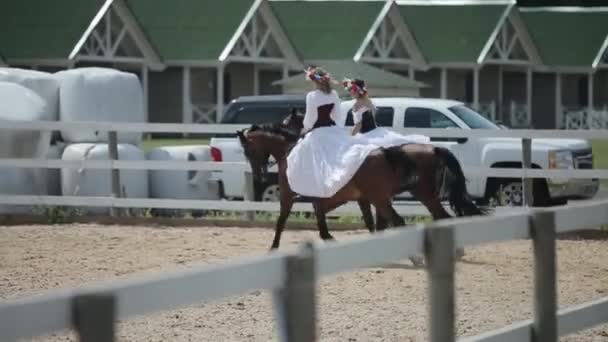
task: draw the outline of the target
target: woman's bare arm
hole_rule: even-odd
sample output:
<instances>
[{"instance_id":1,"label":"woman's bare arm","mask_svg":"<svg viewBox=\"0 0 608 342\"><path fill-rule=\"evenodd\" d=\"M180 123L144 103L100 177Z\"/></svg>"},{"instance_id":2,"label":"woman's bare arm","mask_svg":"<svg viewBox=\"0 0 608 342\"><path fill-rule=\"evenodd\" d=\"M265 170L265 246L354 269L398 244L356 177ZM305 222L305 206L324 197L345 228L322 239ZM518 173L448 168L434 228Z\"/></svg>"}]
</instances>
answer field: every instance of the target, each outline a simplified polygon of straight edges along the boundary
<instances>
[{"instance_id":1,"label":"woman's bare arm","mask_svg":"<svg viewBox=\"0 0 608 342\"><path fill-rule=\"evenodd\" d=\"M357 123L353 128L352 133L353 136L360 132L361 128L361 122Z\"/></svg>"}]
</instances>

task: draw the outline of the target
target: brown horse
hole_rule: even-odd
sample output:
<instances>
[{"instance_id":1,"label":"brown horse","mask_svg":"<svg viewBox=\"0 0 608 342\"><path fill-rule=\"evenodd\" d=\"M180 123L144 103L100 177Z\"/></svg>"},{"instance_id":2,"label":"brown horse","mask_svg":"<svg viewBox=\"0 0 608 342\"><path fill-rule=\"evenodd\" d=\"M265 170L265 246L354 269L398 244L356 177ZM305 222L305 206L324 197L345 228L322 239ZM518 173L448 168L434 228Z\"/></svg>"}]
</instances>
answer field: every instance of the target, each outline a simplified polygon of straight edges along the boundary
<instances>
[{"instance_id":1,"label":"brown horse","mask_svg":"<svg viewBox=\"0 0 608 342\"><path fill-rule=\"evenodd\" d=\"M393 196L404 191L412 191L436 219L451 217L442 206L439 199L440 190L444 189L448 193L450 203L458 215L483 215L483 211L475 206L466 192L465 179L459 164L449 150L426 145L411 144L384 149L377 149L369 155L350 181L331 198L314 198L313 203L321 238L325 240L333 238L328 230L325 218L326 213L350 201L358 201L365 216L370 203L375 206L379 219L377 223L378 229L384 229L388 220L395 226L401 226L405 223L392 206ZM299 135L288 129L285 123L265 126L252 125L249 130L237 132L246 156L250 163L254 177L260 179L267 171L268 160L271 155L277 161L279 170L279 185L281 193L280 212L273 241L271 248L278 248L282 232L296 196L290 187L286 176L287 164L286 157L297 142ZM370 209L368 217L372 218Z\"/></svg>"},{"instance_id":2,"label":"brown horse","mask_svg":"<svg viewBox=\"0 0 608 342\"><path fill-rule=\"evenodd\" d=\"M466 187L466 181L459 162L455 156L448 150L444 148L435 148L430 145L408 144L411 145L418 145L418 148L411 146L408 150L419 150L415 155L411 155L412 160L422 162L416 165L424 168L418 171L427 175L431 175L435 174L438 181L433 189L424 184L412 184L404 191L409 190L415 198L424 203L423 199L427 197L434 192L439 192L444 188L446 177L455 177L458 179L453 180L449 200L452 210L459 216L465 216L484 215L490 212L488 209L483 209L476 207L468 194ZM294 132L300 132L303 127L304 115L292 109L289 115L282 121L282 125ZM443 164L443 170L439 171L428 168L432 163L422 161L421 159L426 159L433 158L430 154L430 147L437 158L444 159L437 164ZM366 213L371 211L369 202L362 199L357 202L361 208L366 226L370 226L368 220L373 220L370 216L366 216ZM452 217L441 207L434 211L429 210L435 220ZM382 215L376 215L376 229L370 229L370 232L374 230L382 230L386 228L387 224ZM436 206L435 200L429 199L427 203ZM425 156L420 150L425 150L428 154ZM438 197L443 194L437 193Z\"/></svg>"}]
</instances>

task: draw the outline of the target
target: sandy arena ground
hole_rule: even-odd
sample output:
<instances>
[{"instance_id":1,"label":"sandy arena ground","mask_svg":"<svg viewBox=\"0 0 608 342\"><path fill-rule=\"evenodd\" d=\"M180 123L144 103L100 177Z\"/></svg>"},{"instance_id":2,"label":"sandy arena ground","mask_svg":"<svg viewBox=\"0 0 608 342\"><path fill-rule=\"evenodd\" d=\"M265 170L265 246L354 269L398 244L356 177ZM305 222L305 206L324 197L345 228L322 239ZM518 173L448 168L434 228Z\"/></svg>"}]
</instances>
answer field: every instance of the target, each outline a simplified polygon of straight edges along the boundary
<instances>
[{"instance_id":1,"label":"sandy arena ground","mask_svg":"<svg viewBox=\"0 0 608 342\"><path fill-rule=\"evenodd\" d=\"M188 267L198 263L216 263L235 257L265 253L273 232L265 229L213 228L173 228L105 227L90 225L0 227L0 298L5 299L27 296L48 289L73 286L146 272ZM324 341L425 341L427 334L426 274L424 269L413 268L407 260L384 267L364 269L321 279L319 290L320 339ZM457 265L457 298L458 308L457 329L460 336L475 334L532 316L532 254L530 241L517 241L466 250L465 260ZM198 303L189 307L130 320L119 324L119 341L277 341L269 293L263 290L246 295L210 303ZM608 241L562 241L558 242L559 307L587 301L608 295ZM608 324L565 337L559 341L608 341ZM284 237L282 249L294 248L298 242L318 238L315 231L287 231ZM61 332L55 335L38 338L34 341L75 341L73 333ZM365 231L334 233L338 239L343 240L365 236Z\"/></svg>"}]
</instances>

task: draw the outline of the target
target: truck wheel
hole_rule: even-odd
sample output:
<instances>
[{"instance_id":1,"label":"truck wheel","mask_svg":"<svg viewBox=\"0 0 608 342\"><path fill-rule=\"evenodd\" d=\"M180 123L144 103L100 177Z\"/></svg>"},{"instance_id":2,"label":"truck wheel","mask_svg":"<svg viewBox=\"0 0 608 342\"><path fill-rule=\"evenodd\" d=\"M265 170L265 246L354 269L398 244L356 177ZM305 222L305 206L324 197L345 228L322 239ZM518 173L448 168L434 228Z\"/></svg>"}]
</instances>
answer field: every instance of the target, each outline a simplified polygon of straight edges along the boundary
<instances>
[{"instance_id":1,"label":"truck wheel","mask_svg":"<svg viewBox=\"0 0 608 342\"><path fill-rule=\"evenodd\" d=\"M263 187L263 188L260 194L260 201L265 202L279 202L280 200L280 189L278 184L268 184Z\"/></svg>"},{"instance_id":2,"label":"truck wheel","mask_svg":"<svg viewBox=\"0 0 608 342\"><path fill-rule=\"evenodd\" d=\"M510 207L515 206L522 206L523 202L523 186L522 182L514 181L506 181L499 186L495 196L499 206L506 206Z\"/></svg>"},{"instance_id":3,"label":"truck wheel","mask_svg":"<svg viewBox=\"0 0 608 342\"><path fill-rule=\"evenodd\" d=\"M497 200L499 206L505 206L509 207L518 206L522 206L524 195L522 181L504 179L506 180L498 181L493 197ZM557 204L556 201L551 201L548 191L547 186L545 181L541 179L535 179L533 182L533 199L534 201L533 206L538 207L545 207Z\"/></svg>"}]
</instances>

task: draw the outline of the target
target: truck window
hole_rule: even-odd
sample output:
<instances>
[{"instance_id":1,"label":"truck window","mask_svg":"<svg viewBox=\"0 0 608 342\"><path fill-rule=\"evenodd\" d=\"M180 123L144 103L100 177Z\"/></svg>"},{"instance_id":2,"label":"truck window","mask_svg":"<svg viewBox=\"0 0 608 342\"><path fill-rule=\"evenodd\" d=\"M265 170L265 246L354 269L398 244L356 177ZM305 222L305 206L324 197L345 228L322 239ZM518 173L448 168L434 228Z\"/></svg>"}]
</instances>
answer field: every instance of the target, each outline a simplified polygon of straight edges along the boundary
<instances>
[{"instance_id":1,"label":"truck window","mask_svg":"<svg viewBox=\"0 0 608 342\"><path fill-rule=\"evenodd\" d=\"M456 124L442 113L432 109L417 107L411 107L406 109L405 114L403 127L410 128L447 128L451 127L458 128Z\"/></svg>"},{"instance_id":2,"label":"truck window","mask_svg":"<svg viewBox=\"0 0 608 342\"><path fill-rule=\"evenodd\" d=\"M377 107L376 109L375 118L376 122L379 127L393 127L394 109L391 107ZM352 110L348 110L347 117L345 125L348 126L353 126L354 124L352 113Z\"/></svg>"},{"instance_id":3,"label":"truck window","mask_svg":"<svg viewBox=\"0 0 608 342\"><path fill-rule=\"evenodd\" d=\"M230 123L239 124L253 124L276 123L281 122L290 112L290 107L282 105L274 105L270 104L266 105L250 105L244 104L235 108L235 112L230 119ZM304 112L304 108L300 108L296 107L300 112Z\"/></svg>"}]
</instances>

